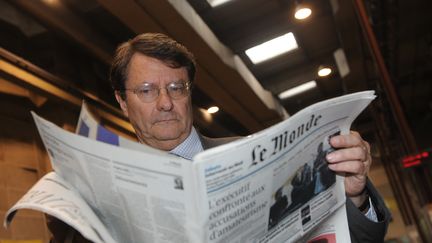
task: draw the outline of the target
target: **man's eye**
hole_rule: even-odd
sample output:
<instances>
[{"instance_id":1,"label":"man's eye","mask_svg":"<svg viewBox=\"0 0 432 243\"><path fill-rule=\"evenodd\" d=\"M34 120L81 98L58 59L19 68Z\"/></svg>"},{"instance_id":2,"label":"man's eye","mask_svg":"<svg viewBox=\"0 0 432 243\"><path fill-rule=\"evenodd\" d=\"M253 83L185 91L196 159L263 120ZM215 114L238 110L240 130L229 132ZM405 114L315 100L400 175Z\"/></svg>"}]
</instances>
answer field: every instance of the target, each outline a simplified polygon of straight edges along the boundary
<instances>
[{"instance_id":1,"label":"man's eye","mask_svg":"<svg viewBox=\"0 0 432 243\"><path fill-rule=\"evenodd\" d=\"M137 92L143 95L145 95L152 94L154 91L155 90L150 87L147 88L142 88L137 90Z\"/></svg>"},{"instance_id":2,"label":"man's eye","mask_svg":"<svg viewBox=\"0 0 432 243\"><path fill-rule=\"evenodd\" d=\"M169 88L171 91L175 91L175 92L184 90L185 88L183 84L172 84L174 85L170 85Z\"/></svg>"}]
</instances>

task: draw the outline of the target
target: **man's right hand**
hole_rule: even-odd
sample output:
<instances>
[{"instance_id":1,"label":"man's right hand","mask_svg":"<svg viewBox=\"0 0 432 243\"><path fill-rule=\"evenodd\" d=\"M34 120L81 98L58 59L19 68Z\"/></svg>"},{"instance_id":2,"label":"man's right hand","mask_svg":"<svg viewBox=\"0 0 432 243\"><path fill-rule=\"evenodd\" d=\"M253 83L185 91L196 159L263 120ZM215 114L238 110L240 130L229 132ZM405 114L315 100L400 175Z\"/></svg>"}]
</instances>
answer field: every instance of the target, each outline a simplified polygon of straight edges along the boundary
<instances>
[{"instance_id":1,"label":"man's right hand","mask_svg":"<svg viewBox=\"0 0 432 243\"><path fill-rule=\"evenodd\" d=\"M48 227L53 236L52 240L51 238L51 243L88 243L92 241L90 241L83 237L80 233L70 226L62 221L54 217L47 214L46 213L47 225Z\"/></svg>"}]
</instances>

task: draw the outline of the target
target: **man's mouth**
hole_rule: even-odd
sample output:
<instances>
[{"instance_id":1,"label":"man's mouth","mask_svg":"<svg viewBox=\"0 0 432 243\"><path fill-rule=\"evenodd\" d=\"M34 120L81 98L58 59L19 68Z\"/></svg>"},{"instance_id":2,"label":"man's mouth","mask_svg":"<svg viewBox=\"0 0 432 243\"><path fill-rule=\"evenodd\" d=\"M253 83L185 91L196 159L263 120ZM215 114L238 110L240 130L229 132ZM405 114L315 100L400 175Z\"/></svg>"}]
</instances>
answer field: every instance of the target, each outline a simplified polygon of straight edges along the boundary
<instances>
[{"instance_id":1,"label":"man's mouth","mask_svg":"<svg viewBox=\"0 0 432 243\"><path fill-rule=\"evenodd\" d=\"M164 120L159 120L155 122L155 124L166 123L175 122L178 120L174 119L162 119Z\"/></svg>"}]
</instances>

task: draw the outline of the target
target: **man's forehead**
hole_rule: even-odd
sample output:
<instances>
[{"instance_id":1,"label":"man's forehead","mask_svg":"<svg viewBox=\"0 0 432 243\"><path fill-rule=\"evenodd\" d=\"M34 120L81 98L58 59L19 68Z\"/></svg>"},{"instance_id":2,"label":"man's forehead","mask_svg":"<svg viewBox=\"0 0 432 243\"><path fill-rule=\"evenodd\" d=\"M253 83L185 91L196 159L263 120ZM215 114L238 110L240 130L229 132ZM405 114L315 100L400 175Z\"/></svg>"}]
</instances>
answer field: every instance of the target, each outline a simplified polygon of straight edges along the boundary
<instances>
[{"instance_id":1,"label":"man's forehead","mask_svg":"<svg viewBox=\"0 0 432 243\"><path fill-rule=\"evenodd\" d=\"M130 60L129 66L133 63L136 65L142 64L146 64L159 65L172 69L186 69L186 67L176 67L179 65L175 65L175 62L168 60L164 60L153 57L137 52L133 54Z\"/></svg>"},{"instance_id":2,"label":"man's forehead","mask_svg":"<svg viewBox=\"0 0 432 243\"><path fill-rule=\"evenodd\" d=\"M146 83L168 83L182 81L186 82L188 78L187 71L186 67L175 68L167 63L152 57L147 56L137 53L132 56L130 64L128 70L128 77L127 81L133 79L133 82Z\"/></svg>"}]
</instances>

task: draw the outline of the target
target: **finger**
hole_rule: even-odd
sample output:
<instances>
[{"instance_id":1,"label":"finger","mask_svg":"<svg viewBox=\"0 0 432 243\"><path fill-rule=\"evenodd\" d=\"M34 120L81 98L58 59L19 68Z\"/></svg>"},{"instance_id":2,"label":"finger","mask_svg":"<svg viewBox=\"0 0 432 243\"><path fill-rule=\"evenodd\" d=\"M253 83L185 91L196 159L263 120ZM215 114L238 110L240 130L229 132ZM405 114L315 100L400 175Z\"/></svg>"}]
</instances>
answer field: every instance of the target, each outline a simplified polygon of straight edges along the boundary
<instances>
[{"instance_id":1,"label":"finger","mask_svg":"<svg viewBox=\"0 0 432 243\"><path fill-rule=\"evenodd\" d=\"M335 136L330 139L330 143L332 147L336 148L349 147L353 147L357 146L364 145L363 142L364 142L358 132L352 131L347 135L341 135Z\"/></svg>"},{"instance_id":2,"label":"finger","mask_svg":"<svg viewBox=\"0 0 432 243\"><path fill-rule=\"evenodd\" d=\"M363 147L357 146L358 147L354 147L342 149L337 150L330 153L326 156L327 161L330 163L334 163L353 160L364 161L368 160L368 156L367 149L364 145Z\"/></svg>"},{"instance_id":3,"label":"finger","mask_svg":"<svg viewBox=\"0 0 432 243\"><path fill-rule=\"evenodd\" d=\"M337 163L333 163L328 165L330 169L338 173L347 173L357 175L366 175L368 170L366 163L356 160L354 161L346 161Z\"/></svg>"}]
</instances>

